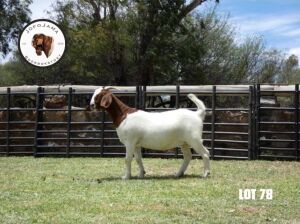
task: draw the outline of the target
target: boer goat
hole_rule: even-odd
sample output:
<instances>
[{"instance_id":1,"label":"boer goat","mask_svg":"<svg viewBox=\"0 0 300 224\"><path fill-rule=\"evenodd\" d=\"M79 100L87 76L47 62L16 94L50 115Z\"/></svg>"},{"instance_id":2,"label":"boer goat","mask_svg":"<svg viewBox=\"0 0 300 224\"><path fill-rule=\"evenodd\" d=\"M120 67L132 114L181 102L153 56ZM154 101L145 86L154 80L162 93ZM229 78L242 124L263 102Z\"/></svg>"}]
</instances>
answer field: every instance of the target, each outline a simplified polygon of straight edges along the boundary
<instances>
[{"instance_id":1,"label":"boer goat","mask_svg":"<svg viewBox=\"0 0 300 224\"><path fill-rule=\"evenodd\" d=\"M38 56L41 56L43 51L44 51L45 54L47 58L50 56L53 50L54 46L53 41L53 37L47 36L43 34L35 34L32 39L32 45L35 49Z\"/></svg>"},{"instance_id":2,"label":"boer goat","mask_svg":"<svg viewBox=\"0 0 300 224\"><path fill-rule=\"evenodd\" d=\"M202 138L203 122L205 115L205 106L202 101L197 98L194 94L189 94L188 98L196 104L198 109L197 111L193 111L186 109L180 109L164 112L147 112L135 109L128 106L119 99L108 89L98 88L93 95L90 104L98 109L105 109L110 116L116 129L119 139L126 146L125 171L124 179L131 179L131 163L134 155L140 170L139 177L143 179L145 172L144 167L142 162L141 147L160 151L171 149L180 146L182 150L184 158L182 165L175 177L182 177L192 158L191 147L203 157L204 165L204 177L208 177L210 170L209 151L204 147Z\"/></svg>"}]
</instances>

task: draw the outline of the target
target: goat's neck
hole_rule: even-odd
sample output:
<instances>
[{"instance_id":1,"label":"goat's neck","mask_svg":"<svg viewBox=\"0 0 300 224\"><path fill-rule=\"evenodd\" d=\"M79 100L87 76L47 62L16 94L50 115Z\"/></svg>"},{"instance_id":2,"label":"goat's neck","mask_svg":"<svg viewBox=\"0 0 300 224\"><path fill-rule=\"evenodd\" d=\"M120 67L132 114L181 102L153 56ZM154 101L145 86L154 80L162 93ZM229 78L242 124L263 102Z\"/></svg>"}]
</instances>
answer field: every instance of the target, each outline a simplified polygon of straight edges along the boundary
<instances>
[{"instance_id":1,"label":"goat's neck","mask_svg":"<svg viewBox=\"0 0 300 224\"><path fill-rule=\"evenodd\" d=\"M115 127L118 127L122 121L126 118L127 114L132 113L137 111L137 109L130 107L125 104L120 100L117 97L113 96L113 99L111 105L107 108L107 112L108 112L112 120Z\"/></svg>"}]
</instances>

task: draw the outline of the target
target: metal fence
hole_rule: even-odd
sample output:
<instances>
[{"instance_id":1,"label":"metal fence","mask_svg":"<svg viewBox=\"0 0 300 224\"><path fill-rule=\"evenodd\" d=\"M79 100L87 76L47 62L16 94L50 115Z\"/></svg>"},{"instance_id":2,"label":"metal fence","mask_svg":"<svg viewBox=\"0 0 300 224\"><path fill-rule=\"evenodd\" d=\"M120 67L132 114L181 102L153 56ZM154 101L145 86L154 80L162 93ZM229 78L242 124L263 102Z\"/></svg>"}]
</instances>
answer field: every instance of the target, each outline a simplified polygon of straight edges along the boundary
<instances>
[{"instance_id":1,"label":"metal fence","mask_svg":"<svg viewBox=\"0 0 300 224\"><path fill-rule=\"evenodd\" d=\"M203 134L204 144L210 150L212 159L299 159L299 86L281 86L259 85L253 86L238 85L234 86L178 86L120 87L113 92L130 106L149 111L164 111L184 107L195 111L195 106L185 97L189 93L193 93L203 100L207 108L207 115L204 122L204 129ZM104 111L90 111L85 109L94 91L98 87L92 86L65 86L61 87L34 87L26 88L22 87L0 88L0 155L67 156L125 156L125 148L120 142L110 119ZM143 148L143 156L176 157L182 157L181 151L177 148L164 152L158 152ZM45 99L55 95L64 96L66 101L64 106L53 108L45 107Z\"/></svg>"}]
</instances>

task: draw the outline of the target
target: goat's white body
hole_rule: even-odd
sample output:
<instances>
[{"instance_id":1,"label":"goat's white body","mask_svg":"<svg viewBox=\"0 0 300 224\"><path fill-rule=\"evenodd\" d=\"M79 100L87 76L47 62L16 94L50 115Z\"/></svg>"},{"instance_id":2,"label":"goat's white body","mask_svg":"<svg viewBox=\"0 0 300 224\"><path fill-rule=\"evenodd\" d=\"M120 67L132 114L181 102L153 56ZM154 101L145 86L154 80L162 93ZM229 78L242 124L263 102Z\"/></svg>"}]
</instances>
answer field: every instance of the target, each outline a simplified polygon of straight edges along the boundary
<instances>
[{"instance_id":1,"label":"goat's white body","mask_svg":"<svg viewBox=\"0 0 300 224\"><path fill-rule=\"evenodd\" d=\"M128 114L126 118L119 125L116 130L121 142L126 146L126 157L125 161L126 165L126 169L124 179L129 179L131 176L131 163L134 154L140 170L139 176L142 178L145 173L142 161L141 147L156 150L165 150L172 149L176 147L181 147L184 158L183 163L176 176L179 177L183 175L189 163L192 158L191 147L202 156L204 163L204 178L210 173L209 152L203 145L202 134L203 126L203 122L205 114L205 106L202 101L197 98L194 94L189 94L188 97L197 105L198 109L197 111L192 111L185 109L180 109L164 112L146 112L140 110L136 112ZM96 90L90 103L93 104L96 95L99 94L100 90Z\"/></svg>"},{"instance_id":2,"label":"goat's white body","mask_svg":"<svg viewBox=\"0 0 300 224\"><path fill-rule=\"evenodd\" d=\"M126 157L125 161L126 165L126 170L124 179L129 179L131 176L131 161L134 154L140 169L139 177L143 177L145 173L143 164L141 158L141 147L156 150L167 150L177 147L181 147L183 153L184 159L181 167L176 175L178 177L183 175L192 158L191 147L202 156L204 163L204 172L203 176L205 177L210 174L209 152L203 145L202 134L203 126L203 122L205 114L205 105L193 94L189 94L188 97L197 105L198 109L197 111L192 111L185 109L181 109L165 112L152 112L138 111L127 115L116 130L121 142L126 146Z\"/></svg>"},{"instance_id":3,"label":"goat's white body","mask_svg":"<svg viewBox=\"0 0 300 224\"><path fill-rule=\"evenodd\" d=\"M180 147L184 144L188 144L193 138L201 138L203 126L203 122L199 115L199 111L192 111L185 109L179 109L177 110L162 112L151 112L139 111L128 115L126 119L121 123L117 130L120 140L124 145L133 144L137 147L142 147L155 150L168 150L176 147Z\"/></svg>"}]
</instances>

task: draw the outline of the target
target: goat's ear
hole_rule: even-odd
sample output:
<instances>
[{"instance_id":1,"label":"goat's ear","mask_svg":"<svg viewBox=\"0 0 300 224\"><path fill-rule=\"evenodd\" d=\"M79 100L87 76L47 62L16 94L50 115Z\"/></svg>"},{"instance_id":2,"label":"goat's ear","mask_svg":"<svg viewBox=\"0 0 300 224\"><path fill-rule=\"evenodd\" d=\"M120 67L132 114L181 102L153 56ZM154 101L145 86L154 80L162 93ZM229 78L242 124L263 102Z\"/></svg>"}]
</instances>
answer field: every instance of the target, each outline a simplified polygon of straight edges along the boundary
<instances>
[{"instance_id":1,"label":"goat's ear","mask_svg":"<svg viewBox=\"0 0 300 224\"><path fill-rule=\"evenodd\" d=\"M109 93L103 96L101 101L100 103L100 107L105 108L105 109L109 107L111 105L112 101L112 93Z\"/></svg>"}]
</instances>

